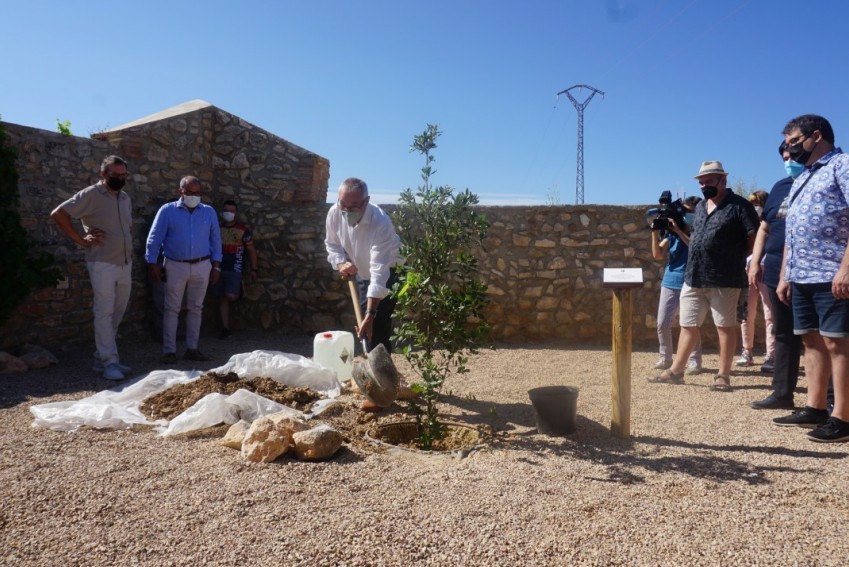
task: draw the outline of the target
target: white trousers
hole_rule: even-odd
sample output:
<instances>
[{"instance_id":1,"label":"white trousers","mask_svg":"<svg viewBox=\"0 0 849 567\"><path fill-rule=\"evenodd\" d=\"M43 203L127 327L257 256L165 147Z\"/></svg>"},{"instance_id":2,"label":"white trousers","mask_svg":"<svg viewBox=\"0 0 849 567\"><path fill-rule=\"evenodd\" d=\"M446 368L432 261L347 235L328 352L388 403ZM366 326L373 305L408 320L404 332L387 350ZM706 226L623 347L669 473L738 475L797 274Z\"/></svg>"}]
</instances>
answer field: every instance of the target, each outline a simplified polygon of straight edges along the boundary
<instances>
[{"instance_id":1,"label":"white trousers","mask_svg":"<svg viewBox=\"0 0 849 567\"><path fill-rule=\"evenodd\" d=\"M163 326L163 353L176 353L176 336L179 312L183 303L183 296L186 295L186 349L197 349L201 324L203 303L207 290L212 263L208 260L192 264L174 261L170 261L166 259L165 263L167 275L165 285L165 292Z\"/></svg>"},{"instance_id":2,"label":"white trousers","mask_svg":"<svg viewBox=\"0 0 849 567\"><path fill-rule=\"evenodd\" d=\"M130 295L132 280L132 263L122 266L105 262L88 262L87 266L93 291L93 308L96 352L95 357L102 361L104 365L119 362L119 358L116 340L117 331L126 310Z\"/></svg>"}]
</instances>

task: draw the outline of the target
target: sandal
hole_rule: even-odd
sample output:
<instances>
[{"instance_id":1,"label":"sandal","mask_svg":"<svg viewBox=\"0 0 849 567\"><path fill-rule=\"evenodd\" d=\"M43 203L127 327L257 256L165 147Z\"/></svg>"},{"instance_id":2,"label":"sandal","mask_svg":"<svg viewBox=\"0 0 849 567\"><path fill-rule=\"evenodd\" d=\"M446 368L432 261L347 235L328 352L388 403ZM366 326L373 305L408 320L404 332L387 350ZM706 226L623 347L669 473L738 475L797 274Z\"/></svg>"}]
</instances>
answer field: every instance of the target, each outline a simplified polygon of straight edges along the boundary
<instances>
[{"instance_id":1,"label":"sandal","mask_svg":"<svg viewBox=\"0 0 849 567\"><path fill-rule=\"evenodd\" d=\"M729 377L725 375L717 374L714 378L713 384L708 388L712 391L723 392L728 392L732 391Z\"/></svg>"},{"instance_id":2,"label":"sandal","mask_svg":"<svg viewBox=\"0 0 849 567\"><path fill-rule=\"evenodd\" d=\"M648 379L648 382L653 383L672 384L679 385L684 384L684 372L676 373L668 369L654 377Z\"/></svg>"}]
</instances>

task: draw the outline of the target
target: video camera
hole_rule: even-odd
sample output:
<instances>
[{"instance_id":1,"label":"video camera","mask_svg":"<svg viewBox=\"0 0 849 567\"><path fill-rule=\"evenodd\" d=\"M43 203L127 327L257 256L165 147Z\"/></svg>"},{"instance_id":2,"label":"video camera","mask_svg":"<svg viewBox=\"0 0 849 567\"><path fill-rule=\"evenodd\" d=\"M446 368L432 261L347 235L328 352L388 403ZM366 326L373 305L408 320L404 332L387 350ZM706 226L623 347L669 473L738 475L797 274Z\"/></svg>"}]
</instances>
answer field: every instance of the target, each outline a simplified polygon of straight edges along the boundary
<instances>
[{"instance_id":1,"label":"video camera","mask_svg":"<svg viewBox=\"0 0 849 567\"><path fill-rule=\"evenodd\" d=\"M661 239L667 236L669 229L669 219L672 219L676 226L683 229L686 225L684 216L686 212L681 198L673 201L671 191L662 191L659 201L659 208L649 209L646 214L647 218L652 217L650 228L653 231L659 231Z\"/></svg>"}]
</instances>

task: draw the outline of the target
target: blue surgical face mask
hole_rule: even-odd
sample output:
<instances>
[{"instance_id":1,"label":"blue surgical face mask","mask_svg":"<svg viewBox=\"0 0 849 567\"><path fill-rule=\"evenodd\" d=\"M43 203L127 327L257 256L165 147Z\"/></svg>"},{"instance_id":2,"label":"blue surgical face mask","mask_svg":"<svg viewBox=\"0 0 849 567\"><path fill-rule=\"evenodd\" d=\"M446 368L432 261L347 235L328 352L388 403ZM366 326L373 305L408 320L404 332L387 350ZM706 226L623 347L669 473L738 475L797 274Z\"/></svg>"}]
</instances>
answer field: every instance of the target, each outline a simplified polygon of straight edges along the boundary
<instances>
[{"instance_id":1,"label":"blue surgical face mask","mask_svg":"<svg viewBox=\"0 0 849 567\"><path fill-rule=\"evenodd\" d=\"M685 213L684 218L685 222L689 225L692 226L695 216L693 213Z\"/></svg>"},{"instance_id":2,"label":"blue surgical face mask","mask_svg":"<svg viewBox=\"0 0 849 567\"><path fill-rule=\"evenodd\" d=\"M784 162L784 167L787 175L795 179L806 169L806 166L795 161L791 159Z\"/></svg>"}]
</instances>

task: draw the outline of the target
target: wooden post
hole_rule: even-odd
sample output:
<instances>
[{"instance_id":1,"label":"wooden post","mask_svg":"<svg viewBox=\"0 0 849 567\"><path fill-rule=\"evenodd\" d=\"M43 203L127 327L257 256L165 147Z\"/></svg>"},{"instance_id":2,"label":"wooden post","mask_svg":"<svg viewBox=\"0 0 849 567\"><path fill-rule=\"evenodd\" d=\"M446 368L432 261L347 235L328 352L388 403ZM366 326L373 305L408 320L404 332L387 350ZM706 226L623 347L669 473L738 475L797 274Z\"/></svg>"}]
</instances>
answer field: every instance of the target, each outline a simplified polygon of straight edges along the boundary
<instances>
[{"instance_id":1,"label":"wooden post","mask_svg":"<svg viewBox=\"0 0 849 567\"><path fill-rule=\"evenodd\" d=\"M631 376L632 331L631 327L632 307L631 290L627 288L614 289L612 323L612 345L613 361L612 384L612 408L611 431L615 437L628 439L630 435Z\"/></svg>"},{"instance_id":2,"label":"wooden post","mask_svg":"<svg viewBox=\"0 0 849 567\"><path fill-rule=\"evenodd\" d=\"M620 268L616 269L604 268L604 287L613 289L612 336L613 369L612 374L611 432L616 437L626 439L630 437L631 372L632 334L632 308L631 289L639 288L643 286L642 270L638 268Z\"/></svg>"}]
</instances>

